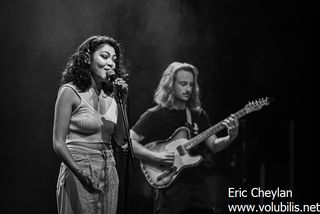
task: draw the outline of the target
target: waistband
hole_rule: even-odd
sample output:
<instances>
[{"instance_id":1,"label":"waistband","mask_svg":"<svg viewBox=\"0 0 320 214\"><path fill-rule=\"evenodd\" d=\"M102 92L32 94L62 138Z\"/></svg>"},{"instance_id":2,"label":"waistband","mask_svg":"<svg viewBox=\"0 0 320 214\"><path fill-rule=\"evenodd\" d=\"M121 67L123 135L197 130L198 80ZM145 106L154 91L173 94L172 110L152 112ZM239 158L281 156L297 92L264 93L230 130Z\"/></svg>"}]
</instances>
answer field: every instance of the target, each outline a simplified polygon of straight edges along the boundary
<instances>
[{"instance_id":1,"label":"waistband","mask_svg":"<svg viewBox=\"0 0 320 214\"><path fill-rule=\"evenodd\" d=\"M103 152L112 152L113 154L113 150L111 146L112 145L106 145L106 148L101 149L97 149L83 146L84 145L73 145L67 144L67 148L74 151L75 150L82 153L100 154Z\"/></svg>"},{"instance_id":2,"label":"waistband","mask_svg":"<svg viewBox=\"0 0 320 214\"><path fill-rule=\"evenodd\" d=\"M103 150L112 150L112 146L111 143L93 143L81 142L75 141L77 142L71 142L73 143L66 144L69 149L69 147L71 148L80 147L96 150L102 151Z\"/></svg>"}]
</instances>

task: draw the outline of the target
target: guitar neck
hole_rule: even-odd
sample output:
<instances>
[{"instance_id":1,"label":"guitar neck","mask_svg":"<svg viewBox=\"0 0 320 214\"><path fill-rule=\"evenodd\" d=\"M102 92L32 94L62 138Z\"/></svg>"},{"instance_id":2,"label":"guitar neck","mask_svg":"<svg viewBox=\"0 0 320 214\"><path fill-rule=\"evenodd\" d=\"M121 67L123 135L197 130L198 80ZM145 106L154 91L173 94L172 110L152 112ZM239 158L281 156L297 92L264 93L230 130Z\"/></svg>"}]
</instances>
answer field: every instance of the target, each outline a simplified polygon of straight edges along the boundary
<instances>
[{"instance_id":1,"label":"guitar neck","mask_svg":"<svg viewBox=\"0 0 320 214\"><path fill-rule=\"evenodd\" d=\"M223 121L220 121L220 122L206 130L202 132L198 135L191 139L185 144L185 148L186 150L190 150L202 142L210 136L220 131L226 127L223 125ZM243 108L240 110L233 114L236 118L240 118L244 116L248 113L245 108Z\"/></svg>"}]
</instances>

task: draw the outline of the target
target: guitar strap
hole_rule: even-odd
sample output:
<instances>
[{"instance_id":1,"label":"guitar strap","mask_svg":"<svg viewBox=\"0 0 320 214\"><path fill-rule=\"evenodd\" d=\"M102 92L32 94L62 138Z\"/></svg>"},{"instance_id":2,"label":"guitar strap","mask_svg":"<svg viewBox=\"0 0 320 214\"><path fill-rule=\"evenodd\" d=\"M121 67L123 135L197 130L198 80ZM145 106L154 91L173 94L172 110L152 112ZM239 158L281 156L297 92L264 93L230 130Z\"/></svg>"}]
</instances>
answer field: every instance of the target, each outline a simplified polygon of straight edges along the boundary
<instances>
[{"instance_id":1,"label":"guitar strap","mask_svg":"<svg viewBox=\"0 0 320 214\"><path fill-rule=\"evenodd\" d=\"M191 125L192 127L192 121L191 112L189 108L190 107L186 107L186 111L187 123Z\"/></svg>"},{"instance_id":2,"label":"guitar strap","mask_svg":"<svg viewBox=\"0 0 320 214\"><path fill-rule=\"evenodd\" d=\"M192 122L192 118L190 109L187 106L186 110L187 122L187 126L192 134L194 136L199 134L199 128L197 124Z\"/></svg>"}]
</instances>

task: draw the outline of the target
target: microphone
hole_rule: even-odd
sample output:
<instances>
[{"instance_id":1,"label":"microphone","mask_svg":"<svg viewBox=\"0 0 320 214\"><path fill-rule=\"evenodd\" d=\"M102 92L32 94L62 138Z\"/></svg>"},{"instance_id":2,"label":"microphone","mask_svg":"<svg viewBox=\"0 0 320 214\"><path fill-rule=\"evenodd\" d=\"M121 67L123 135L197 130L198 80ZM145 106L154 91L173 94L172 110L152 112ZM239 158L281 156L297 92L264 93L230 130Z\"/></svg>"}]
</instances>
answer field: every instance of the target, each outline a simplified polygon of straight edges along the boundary
<instances>
[{"instance_id":1,"label":"microphone","mask_svg":"<svg viewBox=\"0 0 320 214\"><path fill-rule=\"evenodd\" d=\"M113 70L109 75L109 81L117 88L118 92L122 94L126 94L128 93L127 88L126 88L121 85L115 85L114 82L116 78L117 80L118 76Z\"/></svg>"},{"instance_id":2,"label":"microphone","mask_svg":"<svg viewBox=\"0 0 320 214\"><path fill-rule=\"evenodd\" d=\"M113 83L117 77L117 76L116 72L112 69L108 69L107 71L106 69L106 74L107 78L106 76L106 81L110 81L108 82Z\"/></svg>"},{"instance_id":3,"label":"microphone","mask_svg":"<svg viewBox=\"0 0 320 214\"><path fill-rule=\"evenodd\" d=\"M117 77L116 73L114 71L110 74L109 75L109 80L111 83L115 83L114 82Z\"/></svg>"}]
</instances>

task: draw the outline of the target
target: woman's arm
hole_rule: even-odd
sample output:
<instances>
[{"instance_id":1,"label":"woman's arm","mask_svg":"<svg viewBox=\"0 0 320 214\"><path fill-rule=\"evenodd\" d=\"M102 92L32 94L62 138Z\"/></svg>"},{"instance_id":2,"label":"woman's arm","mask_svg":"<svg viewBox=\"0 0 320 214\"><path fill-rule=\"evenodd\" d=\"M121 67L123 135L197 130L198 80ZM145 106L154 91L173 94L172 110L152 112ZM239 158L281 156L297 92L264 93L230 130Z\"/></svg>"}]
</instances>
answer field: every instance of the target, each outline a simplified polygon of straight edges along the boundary
<instances>
[{"instance_id":1,"label":"woman's arm","mask_svg":"<svg viewBox=\"0 0 320 214\"><path fill-rule=\"evenodd\" d=\"M79 103L79 99L75 93L72 89L68 87L64 87L59 91L55 106L55 112L53 130L53 148L56 153L73 173L77 176L79 180L89 192L101 192L102 190L96 187L96 184L94 184L94 181L91 176L78 166L71 155L65 143L71 117L72 111Z\"/></svg>"},{"instance_id":2,"label":"woman's arm","mask_svg":"<svg viewBox=\"0 0 320 214\"><path fill-rule=\"evenodd\" d=\"M122 147L126 145L126 141L125 140L126 136L124 123L122 113L122 109L121 111L120 106L121 105L117 104L117 122L115 127L115 131L113 135L114 139L118 145ZM124 103L124 111L126 111L126 108Z\"/></svg>"},{"instance_id":3,"label":"woman's arm","mask_svg":"<svg viewBox=\"0 0 320 214\"><path fill-rule=\"evenodd\" d=\"M114 134L113 135L114 139L118 145L122 147L126 147L126 142L125 140L126 136L126 132L123 117L123 113L127 114L125 113L127 112L122 112L122 111L120 103L121 102L123 106L123 110L126 111L127 95L128 86L126 82L122 79L121 78L117 78L114 82L114 90L113 95L114 93L114 99L116 100L117 104L117 121ZM124 91L119 91L120 89Z\"/></svg>"},{"instance_id":4,"label":"woman's arm","mask_svg":"<svg viewBox=\"0 0 320 214\"><path fill-rule=\"evenodd\" d=\"M76 174L79 172L80 168L76 163L69 152L65 142L69 126L69 124L73 107L77 101L77 96L73 90L68 87L64 87L59 91L56 102L55 107L54 121L53 130L53 148L56 153L74 174Z\"/></svg>"}]
</instances>

